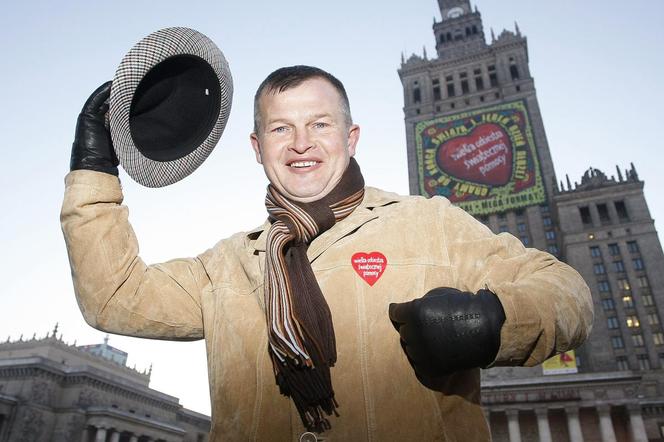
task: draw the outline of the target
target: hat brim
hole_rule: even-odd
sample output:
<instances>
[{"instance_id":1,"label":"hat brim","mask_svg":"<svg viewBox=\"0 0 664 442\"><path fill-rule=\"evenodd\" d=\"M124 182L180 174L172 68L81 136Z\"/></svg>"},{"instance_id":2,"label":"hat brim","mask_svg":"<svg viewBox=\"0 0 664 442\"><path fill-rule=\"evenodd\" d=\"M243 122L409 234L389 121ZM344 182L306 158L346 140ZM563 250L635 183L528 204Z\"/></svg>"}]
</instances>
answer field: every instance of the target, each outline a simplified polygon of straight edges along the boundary
<instances>
[{"instance_id":1,"label":"hat brim","mask_svg":"<svg viewBox=\"0 0 664 442\"><path fill-rule=\"evenodd\" d=\"M217 144L225 127L231 110L233 87L231 73L223 53L208 37L192 29L178 27L163 29L147 36L134 46L124 57L117 70L112 84L109 113L110 131L115 151L120 163L130 177L146 187L162 187L176 182L189 175L204 162Z\"/></svg>"}]
</instances>

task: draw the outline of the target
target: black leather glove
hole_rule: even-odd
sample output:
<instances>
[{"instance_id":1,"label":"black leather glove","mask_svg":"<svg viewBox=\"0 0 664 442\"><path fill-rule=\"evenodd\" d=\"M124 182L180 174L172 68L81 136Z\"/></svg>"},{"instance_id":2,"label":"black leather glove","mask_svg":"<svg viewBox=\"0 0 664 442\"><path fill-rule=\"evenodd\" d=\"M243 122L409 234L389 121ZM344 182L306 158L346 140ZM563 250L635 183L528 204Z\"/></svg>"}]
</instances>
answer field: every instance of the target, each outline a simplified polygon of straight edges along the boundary
<instances>
[{"instance_id":1,"label":"black leather glove","mask_svg":"<svg viewBox=\"0 0 664 442\"><path fill-rule=\"evenodd\" d=\"M109 107L108 100L110 96L111 81L108 81L95 90L86 102L78 117L74 140L71 153L70 170L88 169L118 176L118 167L119 162L114 151L109 130L105 127L105 117Z\"/></svg>"},{"instance_id":2,"label":"black leather glove","mask_svg":"<svg viewBox=\"0 0 664 442\"><path fill-rule=\"evenodd\" d=\"M402 346L419 380L427 387L435 389L436 379L457 371L479 367L484 368L494 361L500 346L500 332L505 319L505 313L497 296L490 291L484 289L475 294L444 287L431 290L422 298L403 303L392 303L389 307L389 316L395 328L400 334Z\"/></svg>"}]
</instances>

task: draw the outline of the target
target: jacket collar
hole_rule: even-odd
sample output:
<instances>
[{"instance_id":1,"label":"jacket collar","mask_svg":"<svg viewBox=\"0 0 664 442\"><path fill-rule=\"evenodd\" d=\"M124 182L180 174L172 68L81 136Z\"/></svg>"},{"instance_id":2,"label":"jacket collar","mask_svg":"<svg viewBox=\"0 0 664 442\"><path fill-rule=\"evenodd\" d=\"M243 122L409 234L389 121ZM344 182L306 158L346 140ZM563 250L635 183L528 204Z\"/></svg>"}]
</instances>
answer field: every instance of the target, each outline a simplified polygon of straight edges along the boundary
<instances>
[{"instance_id":1,"label":"jacket collar","mask_svg":"<svg viewBox=\"0 0 664 442\"><path fill-rule=\"evenodd\" d=\"M377 213L372 210L377 207L381 207L399 201L402 197L396 194L384 191L371 187L365 187L365 194L361 203L350 215L316 238L312 242L309 247L307 254L311 262L322 254L329 247L340 239L354 231L364 224L379 217ZM263 225L247 233L249 244L255 251L264 252L266 247L266 242L267 236L271 223L267 219Z\"/></svg>"}]
</instances>

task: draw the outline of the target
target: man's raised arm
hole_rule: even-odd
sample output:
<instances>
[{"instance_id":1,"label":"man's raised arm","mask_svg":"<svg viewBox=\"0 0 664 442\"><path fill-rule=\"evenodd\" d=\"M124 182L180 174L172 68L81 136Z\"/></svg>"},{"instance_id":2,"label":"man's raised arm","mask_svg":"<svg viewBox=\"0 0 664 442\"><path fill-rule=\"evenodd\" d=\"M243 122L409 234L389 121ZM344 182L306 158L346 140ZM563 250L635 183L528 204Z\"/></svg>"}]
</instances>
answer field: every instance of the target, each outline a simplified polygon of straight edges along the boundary
<instances>
[{"instance_id":1,"label":"man's raised arm","mask_svg":"<svg viewBox=\"0 0 664 442\"><path fill-rule=\"evenodd\" d=\"M128 208L121 205L123 198L117 171L118 161L113 150L110 135L104 123L110 89L109 81L96 90L87 101L78 119L71 157L71 171L65 179L65 194L61 214L61 223L67 247L76 296L86 322L98 329L119 334L162 339L198 339L204 337L200 301L201 292L211 285L202 261L203 257L170 261L166 263L148 266L138 256L138 244L128 219Z\"/></svg>"}]
</instances>

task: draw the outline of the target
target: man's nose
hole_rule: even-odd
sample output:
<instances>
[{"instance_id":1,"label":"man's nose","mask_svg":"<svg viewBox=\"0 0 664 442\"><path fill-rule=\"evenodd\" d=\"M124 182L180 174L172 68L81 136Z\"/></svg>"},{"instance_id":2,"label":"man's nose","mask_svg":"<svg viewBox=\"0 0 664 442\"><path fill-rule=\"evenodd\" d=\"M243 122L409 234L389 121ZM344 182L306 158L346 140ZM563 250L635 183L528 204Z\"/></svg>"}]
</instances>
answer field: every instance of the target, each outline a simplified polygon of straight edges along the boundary
<instances>
[{"instance_id":1,"label":"man's nose","mask_svg":"<svg viewBox=\"0 0 664 442\"><path fill-rule=\"evenodd\" d=\"M292 145L292 150L300 154L304 153L313 147L314 143L310 135L306 129L298 129L300 130L295 130L295 134Z\"/></svg>"}]
</instances>

